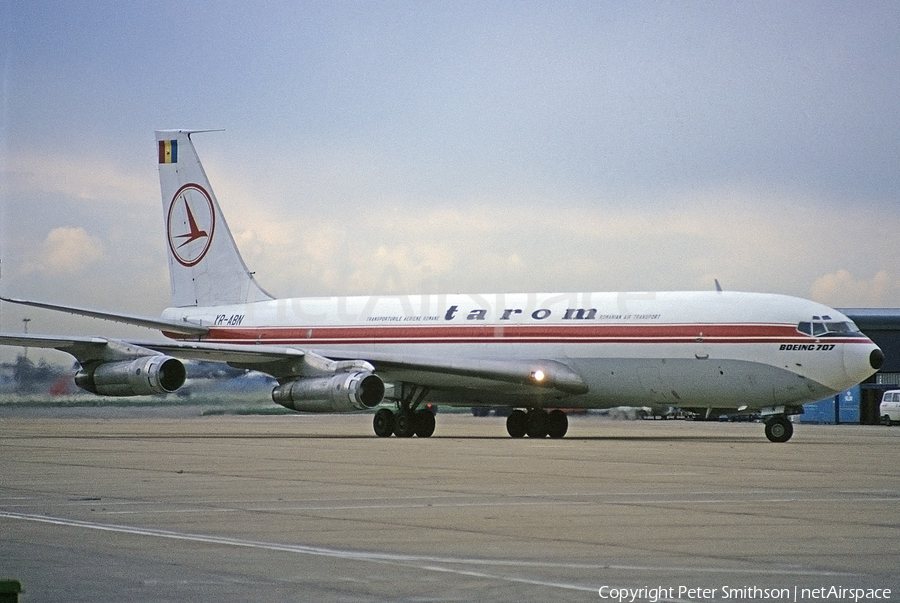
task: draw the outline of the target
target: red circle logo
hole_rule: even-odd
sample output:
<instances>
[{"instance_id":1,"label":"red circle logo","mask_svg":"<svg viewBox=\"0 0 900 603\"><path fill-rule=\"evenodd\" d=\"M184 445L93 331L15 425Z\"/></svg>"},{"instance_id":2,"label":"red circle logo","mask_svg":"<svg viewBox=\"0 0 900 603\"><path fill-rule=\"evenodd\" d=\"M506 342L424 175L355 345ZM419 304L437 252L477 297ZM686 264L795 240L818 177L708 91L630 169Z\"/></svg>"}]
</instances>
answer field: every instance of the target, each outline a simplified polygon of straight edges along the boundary
<instances>
[{"instance_id":1,"label":"red circle logo","mask_svg":"<svg viewBox=\"0 0 900 603\"><path fill-rule=\"evenodd\" d=\"M215 228L215 212L211 197L200 185L190 183L182 186L174 196L169 206L167 220L167 235L169 247L176 260L185 267L191 267L199 263L207 253L211 244Z\"/></svg>"}]
</instances>

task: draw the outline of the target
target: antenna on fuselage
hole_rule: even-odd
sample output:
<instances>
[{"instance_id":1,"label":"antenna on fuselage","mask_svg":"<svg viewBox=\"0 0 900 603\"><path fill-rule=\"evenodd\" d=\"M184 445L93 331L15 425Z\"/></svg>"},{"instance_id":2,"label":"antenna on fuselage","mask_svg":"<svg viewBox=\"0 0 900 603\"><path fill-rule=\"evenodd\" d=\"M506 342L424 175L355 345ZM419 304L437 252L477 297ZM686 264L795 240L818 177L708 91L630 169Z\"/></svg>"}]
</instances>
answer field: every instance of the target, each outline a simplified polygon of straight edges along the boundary
<instances>
[{"instance_id":1,"label":"antenna on fuselage","mask_svg":"<svg viewBox=\"0 0 900 603\"><path fill-rule=\"evenodd\" d=\"M716 291L720 293L724 291L723 290L718 280L719 279L714 279L715 284L716 288Z\"/></svg>"}]
</instances>

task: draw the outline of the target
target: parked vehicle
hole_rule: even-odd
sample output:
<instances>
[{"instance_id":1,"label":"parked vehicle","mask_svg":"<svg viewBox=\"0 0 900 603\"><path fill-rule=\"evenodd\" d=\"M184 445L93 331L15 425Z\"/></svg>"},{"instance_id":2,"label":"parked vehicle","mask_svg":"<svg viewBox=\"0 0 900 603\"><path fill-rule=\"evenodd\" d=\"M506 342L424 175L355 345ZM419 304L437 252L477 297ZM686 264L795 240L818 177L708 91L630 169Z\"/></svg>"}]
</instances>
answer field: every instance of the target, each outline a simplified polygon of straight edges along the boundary
<instances>
[{"instance_id":1,"label":"parked vehicle","mask_svg":"<svg viewBox=\"0 0 900 603\"><path fill-rule=\"evenodd\" d=\"M887 425L900 423L900 390L891 390L884 393L879 408L879 414L882 424Z\"/></svg>"}]
</instances>

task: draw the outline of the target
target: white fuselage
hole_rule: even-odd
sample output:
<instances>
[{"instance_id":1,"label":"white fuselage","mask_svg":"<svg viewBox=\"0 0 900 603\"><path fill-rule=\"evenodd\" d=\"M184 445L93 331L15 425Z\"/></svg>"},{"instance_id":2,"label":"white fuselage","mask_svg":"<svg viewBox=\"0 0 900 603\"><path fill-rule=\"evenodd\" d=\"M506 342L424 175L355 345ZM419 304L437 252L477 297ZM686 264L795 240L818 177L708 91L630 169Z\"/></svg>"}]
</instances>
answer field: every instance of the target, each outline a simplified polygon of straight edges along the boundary
<instances>
[{"instance_id":1,"label":"white fuselage","mask_svg":"<svg viewBox=\"0 0 900 603\"><path fill-rule=\"evenodd\" d=\"M287 345L328 355L351 352L361 358L377 353L421 357L508 360L555 360L573 369L589 387L587 393L567 397L563 405L568 408L597 408L631 405L765 409L816 401L848 389L874 373L869 358L876 346L861 333L851 332L817 337L798 331L798 323L824 319L849 323L847 318L827 306L802 299L778 295L729 292L662 292L658 293L611 293L384 296L285 299L228 306L169 308L164 317L200 323L211 328L204 342ZM450 404L489 403L489 400L472 400L437 394L437 399Z\"/></svg>"}]
</instances>

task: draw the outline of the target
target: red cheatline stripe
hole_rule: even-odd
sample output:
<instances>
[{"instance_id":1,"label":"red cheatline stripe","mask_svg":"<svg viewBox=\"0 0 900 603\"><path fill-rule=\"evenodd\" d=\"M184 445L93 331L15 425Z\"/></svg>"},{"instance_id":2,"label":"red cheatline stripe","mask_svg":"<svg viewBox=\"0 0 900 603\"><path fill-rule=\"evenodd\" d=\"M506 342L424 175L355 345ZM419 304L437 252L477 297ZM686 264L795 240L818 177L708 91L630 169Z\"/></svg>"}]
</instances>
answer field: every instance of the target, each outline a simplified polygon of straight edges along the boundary
<instances>
[{"instance_id":1,"label":"red cheatline stripe","mask_svg":"<svg viewBox=\"0 0 900 603\"><path fill-rule=\"evenodd\" d=\"M699 343L731 344L738 343L809 343L816 340L797 332L794 325L764 324L737 325L733 324L673 325L556 325L488 325L480 326L434 325L398 326L393 325L278 327L232 327L212 328L205 340L232 343L250 343L260 341L268 343L296 344L323 343L337 344L368 343L586 343ZM860 338L827 338L828 343L860 342Z\"/></svg>"}]
</instances>

